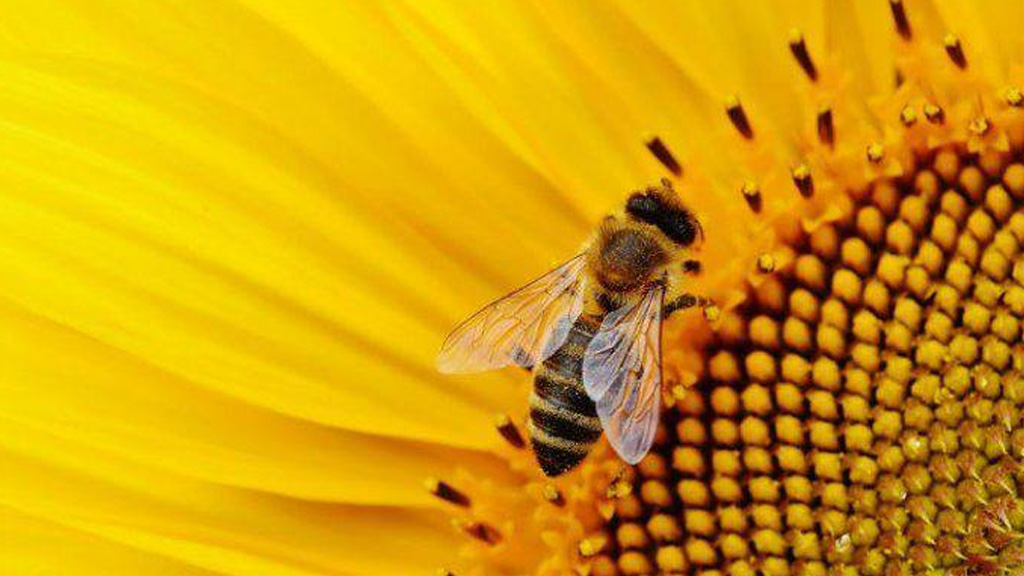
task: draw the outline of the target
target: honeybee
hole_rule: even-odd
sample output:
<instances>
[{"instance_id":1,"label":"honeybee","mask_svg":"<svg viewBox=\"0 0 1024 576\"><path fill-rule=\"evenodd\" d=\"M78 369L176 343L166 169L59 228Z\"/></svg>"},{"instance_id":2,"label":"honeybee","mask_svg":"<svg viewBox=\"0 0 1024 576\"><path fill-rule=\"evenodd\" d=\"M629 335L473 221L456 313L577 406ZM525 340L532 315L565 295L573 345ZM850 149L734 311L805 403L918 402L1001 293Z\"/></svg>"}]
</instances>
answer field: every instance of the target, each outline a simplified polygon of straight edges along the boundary
<instances>
[{"instance_id":1,"label":"honeybee","mask_svg":"<svg viewBox=\"0 0 1024 576\"><path fill-rule=\"evenodd\" d=\"M604 431L615 452L630 465L639 462L650 450L659 421L661 389L660 335L662 320L675 311L708 302L684 291L683 277L700 272L700 262L693 258L703 240L703 229L694 214L683 204L667 180L630 195L622 212L605 217L577 256L515 291L487 305L454 329L444 342L436 364L443 373L469 373L516 365L534 369L528 428L535 459L546 476L558 476L580 464Z\"/></svg>"}]
</instances>

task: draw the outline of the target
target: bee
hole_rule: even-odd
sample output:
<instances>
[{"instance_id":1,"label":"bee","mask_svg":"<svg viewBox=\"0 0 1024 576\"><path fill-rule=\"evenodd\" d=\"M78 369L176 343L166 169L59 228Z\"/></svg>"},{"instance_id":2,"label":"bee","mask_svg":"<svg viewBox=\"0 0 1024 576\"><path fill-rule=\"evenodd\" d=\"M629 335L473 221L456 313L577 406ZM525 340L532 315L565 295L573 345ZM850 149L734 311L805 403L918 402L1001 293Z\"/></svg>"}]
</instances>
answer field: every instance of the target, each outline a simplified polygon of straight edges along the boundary
<instances>
[{"instance_id":1,"label":"bee","mask_svg":"<svg viewBox=\"0 0 1024 576\"><path fill-rule=\"evenodd\" d=\"M630 195L622 212L605 217L577 256L515 291L487 305L450 332L438 356L438 369L445 373L469 373L516 365L533 369L528 431L536 461L547 476L558 476L580 464L603 433L619 456L628 464L637 464L651 448L659 420L661 395L661 361L660 334L663 319L678 310L708 303L706 299L685 292L683 277L700 272L700 262L693 258L703 241L703 230L695 214L684 205L667 180Z\"/></svg>"}]
</instances>

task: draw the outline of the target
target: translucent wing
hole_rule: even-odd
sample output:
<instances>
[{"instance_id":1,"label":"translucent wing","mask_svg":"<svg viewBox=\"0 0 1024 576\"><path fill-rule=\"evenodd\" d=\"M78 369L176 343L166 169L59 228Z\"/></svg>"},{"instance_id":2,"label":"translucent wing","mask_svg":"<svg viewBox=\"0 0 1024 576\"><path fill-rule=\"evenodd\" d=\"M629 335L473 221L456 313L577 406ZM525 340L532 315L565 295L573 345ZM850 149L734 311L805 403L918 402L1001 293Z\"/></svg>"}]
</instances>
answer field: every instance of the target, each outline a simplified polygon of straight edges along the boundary
<instances>
[{"instance_id":1,"label":"translucent wing","mask_svg":"<svg viewBox=\"0 0 1024 576\"><path fill-rule=\"evenodd\" d=\"M659 287L650 290L635 304L617 309L606 315L600 328L586 350L583 361L583 380L586 391L595 403L604 431L613 447L623 460L631 464L637 463L647 454L653 441L659 420L661 381L660 349L661 309L664 288Z\"/></svg>"},{"instance_id":2,"label":"translucent wing","mask_svg":"<svg viewBox=\"0 0 1024 576\"><path fill-rule=\"evenodd\" d=\"M586 262L582 254L520 289L488 305L460 325L446 338L437 360L437 368L443 373L461 373L483 371L515 364L527 367L543 361L564 343L572 326L583 310L584 301L580 275Z\"/></svg>"}]
</instances>

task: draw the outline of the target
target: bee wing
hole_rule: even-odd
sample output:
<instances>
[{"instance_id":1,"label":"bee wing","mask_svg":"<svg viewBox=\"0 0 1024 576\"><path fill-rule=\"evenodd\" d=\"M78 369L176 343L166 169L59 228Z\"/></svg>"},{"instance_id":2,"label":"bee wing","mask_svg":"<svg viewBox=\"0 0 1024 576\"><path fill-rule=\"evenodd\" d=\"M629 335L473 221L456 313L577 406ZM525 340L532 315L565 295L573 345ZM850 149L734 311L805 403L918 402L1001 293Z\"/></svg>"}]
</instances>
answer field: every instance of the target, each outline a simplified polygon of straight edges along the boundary
<instances>
[{"instance_id":1,"label":"bee wing","mask_svg":"<svg viewBox=\"0 0 1024 576\"><path fill-rule=\"evenodd\" d=\"M586 260L581 254L516 291L486 306L457 327L445 340L437 360L437 368L444 373L461 373L483 371L515 364L528 367L543 361L556 351L567 339L570 329L582 312L584 304L581 275Z\"/></svg>"},{"instance_id":2,"label":"bee wing","mask_svg":"<svg viewBox=\"0 0 1024 576\"><path fill-rule=\"evenodd\" d=\"M614 310L606 315L601 326L584 354L582 373L584 386L590 398L595 402L603 429L613 447L623 460L631 464L639 462L650 450L659 421L661 381L660 346L661 310L664 287L657 287L646 292L639 302Z\"/></svg>"}]
</instances>

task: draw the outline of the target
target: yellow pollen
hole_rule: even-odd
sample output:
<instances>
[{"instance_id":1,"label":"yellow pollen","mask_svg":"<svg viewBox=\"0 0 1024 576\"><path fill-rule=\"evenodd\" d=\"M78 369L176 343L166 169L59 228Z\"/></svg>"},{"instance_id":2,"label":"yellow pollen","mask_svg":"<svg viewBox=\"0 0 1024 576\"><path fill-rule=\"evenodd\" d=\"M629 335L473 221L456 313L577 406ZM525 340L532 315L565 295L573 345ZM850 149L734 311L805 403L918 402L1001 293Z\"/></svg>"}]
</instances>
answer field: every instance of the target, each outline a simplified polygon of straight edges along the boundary
<instances>
[{"instance_id":1,"label":"yellow pollen","mask_svg":"<svg viewBox=\"0 0 1024 576\"><path fill-rule=\"evenodd\" d=\"M1009 87L1004 90L1003 95L1004 99L1009 106L1016 107L1021 107L1024 103L1024 93L1022 93L1020 89L1013 87Z\"/></svg>"},{"instance_id":2,"label":"yellow pollen","mask_svg":"<svg viewBox=\"0 0 1024 576\"><path fill-rule=\"evenodd\" d=\"M607 495L609 498L620 499L630 495L633 491L633 487L631 483L625 480L617 480L608 487Z\"/></svg>"},{"instance_id":3,"label":"yellow pollen","mask_svg":"<svg viewBox=\"0 0 1024 576\"><path fill-rule=\"evenodd\" d=\"M877 143L874 143L869 145L866 149L866 155L868 160L873 163L878 163L883 159L884 155L884 149L882 145Z\"/></svg>"},{"instance_id":4,"label":"yellow pollen","mask_svg":"<svg viewBox=\"0 0 1024 576\"><path fill-rule=\"evenodd\" d=\"M911 126L916 123L918 118L916 110L912 107L908 105L904 107L901 111L900 116L900 121L906 126Z\"/></svg>"},{"instance_id":5,"label":"yellow pollen","mask_svg":"<svg viewBox=\"0 0 1024 576\"><path fill-rule=\"evenodd\" d=\"M546 484L543 489L543 497L549 502L558 506L563 506L565 503L564 497L557 487L552 484Z\"/></svg>"},{"instance_id":6,"label":"yellow pollen","mask_svg":"<svg viewBox=\"0 0 1024 576\"><path fill-rule=\"evenodd\" d=\"M762 254L758 259L757 264L758 270L763 273L770 273L774 271L776 265L774 256L770 254Z\"/></svg>"},{"instance_id":7,"label":"yellow pollen","mask_svg":"<svg viewBox=\"0 0 1024 576\"><path fill-rule=\"evenodd\" d=\"M968 127L971 132L976 135L979 136L986 134L990 128L990 123L986 117L977 117L970 122Z\"/></svg>"},{"instance_id":8,"label":"yellow pollen","mask_svg":"<svg viewBox=\"0 0 1024 576\"><path fill-rule=\"evenodd\" d=\"M945 114L942 108L937 105L929 103L924 105L923 110L925 116L928 121L934 124L943 124L945 119Z\"/></svg>"},{"instance_id":9,"label":"yellow pollen","mask_svg":"<svg viewBox=\"0 0 1024 576\"><path fill-rule=\"evenodd\" d=\"M581 540L578 547L581 555L585 557L592 557L604 550L607 543L607 538L603 536L595 536Z\"/></svg>"}]
</instances>

